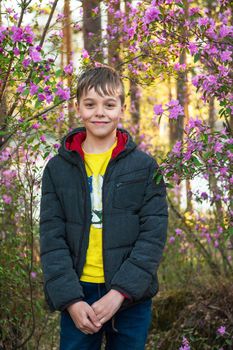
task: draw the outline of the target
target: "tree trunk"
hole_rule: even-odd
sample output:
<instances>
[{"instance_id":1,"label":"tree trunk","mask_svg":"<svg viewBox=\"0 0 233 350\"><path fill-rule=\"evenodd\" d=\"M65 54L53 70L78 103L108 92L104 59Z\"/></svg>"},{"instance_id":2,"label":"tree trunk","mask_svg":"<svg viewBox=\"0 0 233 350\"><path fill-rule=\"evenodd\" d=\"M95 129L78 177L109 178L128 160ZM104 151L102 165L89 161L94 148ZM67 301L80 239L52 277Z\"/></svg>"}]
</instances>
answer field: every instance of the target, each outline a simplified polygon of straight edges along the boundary
<instances>
[{"instance_id":1,"label":"tree trunk","mask_svg":"<svg viewBox=\"0 0 233 350\"><path fill-rule=\"evenodd\" d=\"M83 29L84 43L84 47L88 52L91 57L96 61L103 63L103 54L102 49L100 45L102 37L101 18L100 5L100 0L92 0L90 1L83 1ZM94 9L98 9L97 15L95 15Z\"/></svg>"},{"instance_id":2,"label":"tree trunk","mask_svg":"<svg viewBox=\"0 0 233 350\"><path fill-rule=\"evenodd\" d=\"M116 20L113 15L109 10L107 14L108 23L108 27L107 32L109 36L108 45L108 64L111 66L115 67L119 66L122 62L120 58L120 47L119 34L118 37L116 33L112 34L111 34L113 26L114 28L115 26L115 22ZM118 2L111 5L111 7L114 7L114 12L120 10L120 1L118 1ZM122 31L118 30L118 33Z\"/></svg>"},{"instance_id":3,"label":"tree trunk","mask_svg":"<svg viewBox=\"0 0 233 350\"><path fill-rule=\"evenodd\" d=\"M131 77L130 82L130 111L131 115L132 123L135 127L135 139L136 143L139 143L140 139L139 137L140 133L140 92L138 87L135 81ZM129 12L129 8L126 3L130 3L133 1L129 0L125 0L125 11L127 18L129 18L128 14Z\"/></svg>"},{"instance_id":4,"label":"tree trunk","mask_svg":"<svg viewBox=\"0 0 233 350\"><path fill-rule=\"evenodd\" d=\"M70 5L70 0L64 0L64 17L65 15L63 31L64 35L63 38L63 44L62 44L64 51L63 50L65 57L65 63L63 59L63 65L68 65L72 60L72 30L71 26ZM68 103L68 113L69 127L71 128L75 127L75 120L74 105L73 100L69 100ZM71 88L72 83L72 79L71 75L68 75L67 79L68 87Z\"/></svg>"},{"instance_id":5,"label":"tree trunk","mask_svg":"<svg viewBox=\"0 0 233 350\"><path fill-rule=\"evenodd\" d=\"M209 125L212 131L214 130L215 126L215 119L216 117L215 112L214 99L215 98L211 97L209 103Z\"/></svg>"}]
</instances>

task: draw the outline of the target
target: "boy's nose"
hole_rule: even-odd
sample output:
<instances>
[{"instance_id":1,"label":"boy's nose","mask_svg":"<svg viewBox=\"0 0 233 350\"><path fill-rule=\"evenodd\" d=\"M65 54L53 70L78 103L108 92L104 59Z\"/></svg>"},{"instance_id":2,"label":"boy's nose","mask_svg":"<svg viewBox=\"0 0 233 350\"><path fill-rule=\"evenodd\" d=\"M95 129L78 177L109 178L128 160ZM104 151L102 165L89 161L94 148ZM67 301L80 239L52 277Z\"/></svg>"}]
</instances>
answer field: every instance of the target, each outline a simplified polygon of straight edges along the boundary
<instances>
[{"instance_id":1,"label":"boy's nose","mask_svg":"<svg viewBox=\"0 0 233 350\"><path fill-rule=\"evenodd\" d=\"M97 117L104 117L104 115L103 111L97 111L96 114Z\"/></svg>"},{"instance_id":2,"label":"boy's nose","mask_svg":"<svg viewBox=\"0 0 233 350\"><path fill-rule=\"evenodd\" d=\"M96 112L96 116L103 116L104 118L104 110L103 106L97 106Z\"/></svg>"}]
</instances>

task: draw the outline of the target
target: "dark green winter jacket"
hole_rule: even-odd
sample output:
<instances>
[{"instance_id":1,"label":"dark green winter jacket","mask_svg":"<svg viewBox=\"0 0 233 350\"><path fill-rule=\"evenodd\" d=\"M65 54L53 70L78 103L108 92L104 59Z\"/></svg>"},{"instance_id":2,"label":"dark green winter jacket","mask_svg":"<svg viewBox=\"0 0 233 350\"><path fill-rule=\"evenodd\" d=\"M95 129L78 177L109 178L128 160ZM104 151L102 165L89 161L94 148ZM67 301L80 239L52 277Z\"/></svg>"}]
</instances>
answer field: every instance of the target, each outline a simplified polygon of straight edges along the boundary
<instances>
[{"instance_id":1,"label":"dark green winter jacket","mask_svg":"<svg viewBox=\"0 0 233 350\"><path fill-rule=\"evenodd\" d=\"M103 210L103 227L102 232L104 273L107 290L115 289L128 296L122 304L121 309L154 296L158 290L157 270L161 259L166 237L168 216L166 198L166 188L163 180L157 185L153 179L154 174L158 166L155 160L149 155L139 149L126 129L117 128L117 145L113 152L104 177L102 190ZM40 212L40 247L42 268L44 277L44 290L47 302L51 311L63 310L69 305L84 298L82 287L79 281L84 266L88 244L91 219L91 201L81 144L86 136L85 128L81 127L71 131L63 138L57 155L50 159L45 167L42 179L42 190Z\"/></svg>"}]
</instances>

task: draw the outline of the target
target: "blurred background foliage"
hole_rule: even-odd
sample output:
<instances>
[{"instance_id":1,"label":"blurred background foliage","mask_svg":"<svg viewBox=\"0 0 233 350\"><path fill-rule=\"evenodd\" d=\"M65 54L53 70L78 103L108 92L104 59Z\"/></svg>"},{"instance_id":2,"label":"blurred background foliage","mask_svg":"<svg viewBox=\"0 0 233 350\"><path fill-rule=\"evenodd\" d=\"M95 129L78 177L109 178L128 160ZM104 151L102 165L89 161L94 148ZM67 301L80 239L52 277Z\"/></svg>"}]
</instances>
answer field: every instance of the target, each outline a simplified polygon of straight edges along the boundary
<instances>
[{"instance_id":1,"label":"blurred background foliage","mask_svg":"<svg viewBox=\"0 0 233 350\"><path fill-rule=\"evenodd\" d=\"M46 163L57 151L62 136L81 124L75 113L74 104L77 75L84 67L109 63L119 71L125 83L127 111L121 125L131 133L141 149L155 156L167 181L169 210L169 229L167 242L159 272L160 290L153 302L153 320L146 349L176 350L192 349L231 350L233 345L232 260L233 256L232 209L232 78L232 17L230 1L223 0L215 1L204 0L192 1L74 1L70 0L50 1L23 0L10 2L2 0L0 4L0 128L1 166L0 275L1 285L0 326L0 349L30 349L51 350L58 349L59 337L59 312L50 313L44 299L39 247L39 215L41 174Z\"/></svg>"}]
</instances>

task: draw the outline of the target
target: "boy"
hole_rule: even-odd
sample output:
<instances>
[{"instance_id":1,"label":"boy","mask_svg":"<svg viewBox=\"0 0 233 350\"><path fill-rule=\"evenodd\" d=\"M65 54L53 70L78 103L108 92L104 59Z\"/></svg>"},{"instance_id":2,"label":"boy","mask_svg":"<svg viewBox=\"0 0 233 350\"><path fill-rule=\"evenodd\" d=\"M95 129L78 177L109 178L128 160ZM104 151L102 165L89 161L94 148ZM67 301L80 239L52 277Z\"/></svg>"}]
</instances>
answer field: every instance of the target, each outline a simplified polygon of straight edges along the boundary
<instances>
[{"instance_id":1,"label":"boy","mask_svg":"<svg viewBox=\"0 0 233 350\"><path fill-rule=\"evenodd\" d=\"M61 310L60 339L60 350L100 350L103 334L106 338L106 350L143 350L151 320L151 300L158 290L157 271L166 239L168 213L167 215L166 191L164 181L156 184L153 177L158 165L151 156L138 149L131 136L126 130L117 126L124 113L124 86L117 72L109 66L102 66L95 68L90 68L83 72L78 81L77 98L77 112L84 125L71 131L63 138L57 155L50 159L43 172L40 220L40 233L41 259L44 277L44 288L46 299L51 311Z\"/></svg>"}]
</instances>

